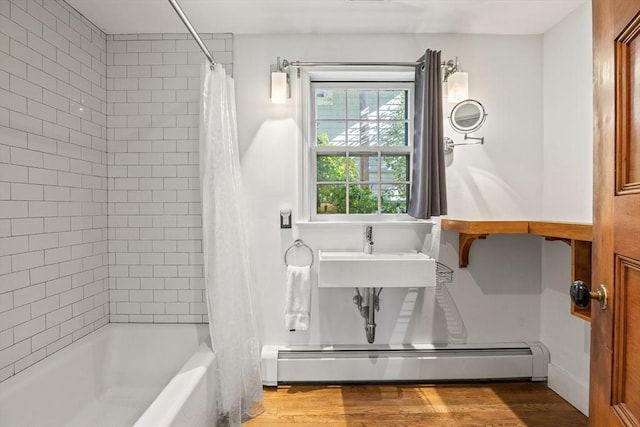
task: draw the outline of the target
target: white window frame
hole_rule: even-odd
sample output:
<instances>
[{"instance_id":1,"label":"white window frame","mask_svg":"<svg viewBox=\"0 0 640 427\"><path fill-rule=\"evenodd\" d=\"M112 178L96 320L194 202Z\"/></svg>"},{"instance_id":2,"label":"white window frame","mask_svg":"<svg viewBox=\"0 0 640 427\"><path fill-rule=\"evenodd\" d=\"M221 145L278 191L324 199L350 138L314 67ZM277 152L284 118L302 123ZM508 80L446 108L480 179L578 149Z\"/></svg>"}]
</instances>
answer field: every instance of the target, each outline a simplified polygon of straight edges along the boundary
<instances>
[{"instance_id":1,"label":"white window frame","mask_svg":"<svg viewBox=\"0 0 640 427\"><path fill-rule=\"evenodd\" d=\"M407 102L408 145L399 147L381 147L377 146L363 147L347 147L346 151L350 153L356 153L360 152L386 154L399 154L408 155L408 171L409 193L411 189L413 159L413 108L414 92L413 73L397 72L346 71L330 72L302 73L302 115L304 124L303 129L303 149L300 186L301 211L305 220L316 223L365 223L388 222L412 222L416 220L407 214L316 214L317 187L316 160L318 154L345 153L345 147L316 147L315 104L314 88L320 86L343 87L347 88L368 86L373 89L399 89L406 90L408 95ZM381 161L377 166L381 168Z\"/></svg>"}]
</instances>

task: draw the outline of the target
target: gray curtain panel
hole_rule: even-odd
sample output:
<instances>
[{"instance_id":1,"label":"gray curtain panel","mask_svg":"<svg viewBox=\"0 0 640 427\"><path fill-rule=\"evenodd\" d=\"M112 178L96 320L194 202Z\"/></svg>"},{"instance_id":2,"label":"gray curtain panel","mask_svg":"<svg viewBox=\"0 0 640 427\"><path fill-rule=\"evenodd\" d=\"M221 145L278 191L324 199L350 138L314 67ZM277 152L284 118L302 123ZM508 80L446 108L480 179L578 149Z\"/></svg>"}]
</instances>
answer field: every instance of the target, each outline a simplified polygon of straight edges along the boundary
<instances>
[{"instance_id":1,"label":"gray curtain panel","mask_svg":"<svg viewBox=\"0 0 640 427\"><path fill-rule=\"evenodd\" d=\"M428 50L417 62L424 62L423 66L416 66L415 80L414 135L412 185L408 210L409 215L418 219L427 219L433 216L445 215L447 211L447 203L443 135L442 82L441 73L441 52Z\"/></svg>"}]
</instances>

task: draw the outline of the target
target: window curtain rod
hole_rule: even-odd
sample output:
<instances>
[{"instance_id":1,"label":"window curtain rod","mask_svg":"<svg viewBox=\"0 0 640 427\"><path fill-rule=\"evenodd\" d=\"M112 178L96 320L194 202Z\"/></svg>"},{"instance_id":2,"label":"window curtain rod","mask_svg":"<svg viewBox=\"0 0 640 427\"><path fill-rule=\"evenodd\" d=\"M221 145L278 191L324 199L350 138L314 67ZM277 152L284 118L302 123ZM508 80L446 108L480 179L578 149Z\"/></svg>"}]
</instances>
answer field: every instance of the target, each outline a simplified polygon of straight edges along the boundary
<instances>
[{"instance_id":1,"label":"window curtain rod","mask_svg":"<svg viewBox=\"0 0 640 427\"><path fill-rule=\"evenodd\" d=\"M293 67L304 67L327 66L379 66L402 67L416 67L424 64L424 61L404 62L334 62L330 61L324 62L308 62L294 61L290 62L284 58L281 64L282 68Z\"/></svg>"},{"instance_id":2,"label":"window curtain rod","mask_svg":"<svg viewBox=\"0 0 640 427\"><path fill-rule=\"evenodd\" d=\"M181 20L187 28L213 67L217 63L211 53L208 49L195 29L177 2L177 0L168 0Z\"/></svg>"}]
</instances>

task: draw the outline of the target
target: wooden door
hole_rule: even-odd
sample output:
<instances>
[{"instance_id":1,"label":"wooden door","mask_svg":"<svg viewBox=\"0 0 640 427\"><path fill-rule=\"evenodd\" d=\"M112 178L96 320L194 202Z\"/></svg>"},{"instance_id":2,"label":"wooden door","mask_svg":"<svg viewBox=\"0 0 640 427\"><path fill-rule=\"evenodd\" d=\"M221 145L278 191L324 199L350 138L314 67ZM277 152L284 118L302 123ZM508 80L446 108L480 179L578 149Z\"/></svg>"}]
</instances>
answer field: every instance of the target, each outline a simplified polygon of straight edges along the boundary
<instances>
[{"instance_id":1,"label":"wooden door","mask_svg":"<svg viewBox=\"0 0 640 427\"><path fill-rule=\"evenodd\" d=\"M592 335L590 379L590 425L599 427L640 426L640 0L593 0L594 82L594 194L593 285L605 284L608 294L608 307L603 311L597 302L592 303Z\"/></svg>"}]
</instances>

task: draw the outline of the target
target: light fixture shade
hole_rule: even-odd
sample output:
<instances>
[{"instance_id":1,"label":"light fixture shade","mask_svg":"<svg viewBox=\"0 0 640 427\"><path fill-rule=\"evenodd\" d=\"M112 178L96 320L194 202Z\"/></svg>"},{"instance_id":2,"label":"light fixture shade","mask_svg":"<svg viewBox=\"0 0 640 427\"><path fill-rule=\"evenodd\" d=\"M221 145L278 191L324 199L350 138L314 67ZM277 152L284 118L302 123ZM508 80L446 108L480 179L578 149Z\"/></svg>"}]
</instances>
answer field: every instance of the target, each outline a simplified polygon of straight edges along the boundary
<instances>
[{"instance_id":1,"label":"light fixture shade","mask_svg":"<svg viewBox=\"0 0 640 427\"><path fill-rule=\"evenodd\" d=\"M271 99L272 103L282 104L286 103L289 93L288 80L288 76L286 72L275 71L271 73Z\"/></svg>"},{"instance_id":2,"label":"light fixture shade","mask_svg":"<svg viewBox=\"0 0 640 427\"><path fill-rule=\"evenodd\" d=\"M448 77L447 83L447 87L448 91L447 98L449 103L457 103L461 101L465 100L469 98L468 93L468 72L455 72Z\"/></svg>"},{"instance_id":3,"label":"light fixture shade","mask_svg":"<svg viewBox=\"0 0 640 427\"><path fill-rule=\"evenodd\" d=\"M447 103L448 101L448 85L447 81L443 81L442 84L442 101L443 103Z\"/></svg>"}]
</instances>

